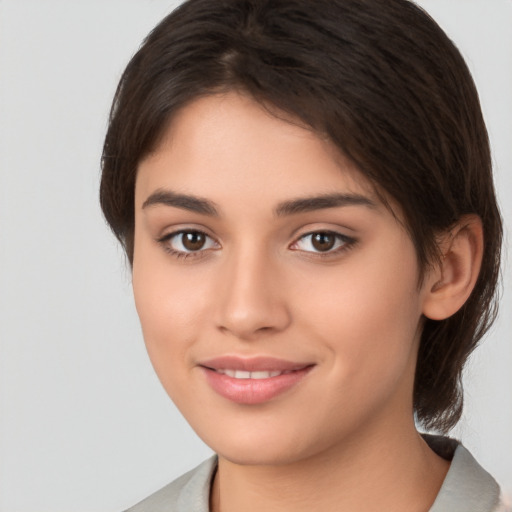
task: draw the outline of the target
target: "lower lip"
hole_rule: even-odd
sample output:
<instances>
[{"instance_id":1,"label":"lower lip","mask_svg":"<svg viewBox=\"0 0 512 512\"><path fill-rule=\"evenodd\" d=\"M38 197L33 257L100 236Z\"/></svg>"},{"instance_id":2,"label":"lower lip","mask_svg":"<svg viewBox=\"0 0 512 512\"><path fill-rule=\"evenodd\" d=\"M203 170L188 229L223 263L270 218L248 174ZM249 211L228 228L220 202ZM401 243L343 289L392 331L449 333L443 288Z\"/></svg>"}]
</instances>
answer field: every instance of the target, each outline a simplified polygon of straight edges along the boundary
<instances>
[{"instance_id":1,"label":"lower lip","mask_svg":"<svg viewBox=\"0 0 512 512\"><path fill-rule=\"evenodd\" d=\"M274 377L262 379L237 379L217 372L208 368L201 367L208 383L213 390L221 396L238 404L253 405L264 403L291 389L299 383L309 372L313 366L309 366L302 369L294 371Z\"/></svg>"}]
</instances>

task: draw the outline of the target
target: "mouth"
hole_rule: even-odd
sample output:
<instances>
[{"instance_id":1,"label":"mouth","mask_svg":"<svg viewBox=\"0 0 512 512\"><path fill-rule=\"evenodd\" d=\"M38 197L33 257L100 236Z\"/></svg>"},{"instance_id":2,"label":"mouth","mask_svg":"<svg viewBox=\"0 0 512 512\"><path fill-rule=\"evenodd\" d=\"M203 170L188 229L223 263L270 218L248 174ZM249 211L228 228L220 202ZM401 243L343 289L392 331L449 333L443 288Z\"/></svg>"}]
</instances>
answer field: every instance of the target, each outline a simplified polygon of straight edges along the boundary
<instances>
[{"instance_id":1,"label":"mouth","mask_svg":"<svg viewBox=\"0 0 512 512\"><path fill-rule=\"evenodd\" d=\"M206 361L199 364L208 384L212 390L222 397L237 404L252 405L265 403L295 388L309 373L315 365L311 363L301 363L266 357L248 358L243 358L236 356L226 356Z\"/></svg>"},{"instance_id":2,"label":"mouth","mask_svg":"<svg viewBox=\"0 0 512 512\"><path fill-rule=\"evenodd\" d=\"M242 370L226 369L215 369L216 372L222 374L226 375L229 377L237 379L266 379L276 377L283 374L292 373L293 370L281 371L255 371L251 372Z\"/></svg>"}]
</instances>

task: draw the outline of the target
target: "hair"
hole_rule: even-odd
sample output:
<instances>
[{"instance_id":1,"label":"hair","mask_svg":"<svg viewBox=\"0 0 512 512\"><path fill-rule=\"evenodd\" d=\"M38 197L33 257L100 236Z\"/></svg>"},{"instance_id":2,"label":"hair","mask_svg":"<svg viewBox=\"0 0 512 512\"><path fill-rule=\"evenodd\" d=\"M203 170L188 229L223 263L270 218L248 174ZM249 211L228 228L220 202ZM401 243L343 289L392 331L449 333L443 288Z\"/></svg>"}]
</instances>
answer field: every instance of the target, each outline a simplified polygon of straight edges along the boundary
<instances>
[{"instance_id":1,"label":"hair","mask_svg":"<svg viewBox=\"0 0 512 512\"><path fill-rule=\"evenodd\" d=\"M435 236L451 227L466 214L478 214L484 226L484 256L479 276L471 296L457 313L441 322L425 318L418 356L413 399L415 418L425 428L445 432L455 425L462 413L463 395L461 377L466 360L495 318L502 229L494 191L489 143L476 89L466 64L454 44L428 14L408 0L187 0L157 25L130 61L116 90L103 150L100 201L106 219L132 262L134 242L134 191L138 163L155 148L177 111L199 97L235 90L247 94L263 105L297 119L328 139L358 166L361 173L379 190L399 204L423 273L439 254Z\"/></svg>"}]
</instances>

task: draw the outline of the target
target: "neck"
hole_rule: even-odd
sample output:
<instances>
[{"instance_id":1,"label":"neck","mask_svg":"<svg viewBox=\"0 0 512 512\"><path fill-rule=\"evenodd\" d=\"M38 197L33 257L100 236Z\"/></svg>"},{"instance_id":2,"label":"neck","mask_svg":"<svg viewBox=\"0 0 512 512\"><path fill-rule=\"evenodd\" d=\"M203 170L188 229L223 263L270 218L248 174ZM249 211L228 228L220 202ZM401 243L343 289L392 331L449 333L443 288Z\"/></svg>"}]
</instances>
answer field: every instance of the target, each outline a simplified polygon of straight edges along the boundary
<instances>
[{"instance_id":1,"label":"neck","mask_svg":"<svg viewBox=\"0 0 512 512\"><path fill-rule=\"evenodd\" d=\"M277 512L321 510L325 511L354 510L369 512L386 510L414 512L428 512L441 486L450 464L435 454L422 439L411 420L404 428L398 430L394 424L384 431L381 427L377 432L359 432L354 438L327 452L278 466L261 466L238 465L219 456L219 465L212 489L211 500L211 512L260 511Z\"/></svg>"}]
</instances>

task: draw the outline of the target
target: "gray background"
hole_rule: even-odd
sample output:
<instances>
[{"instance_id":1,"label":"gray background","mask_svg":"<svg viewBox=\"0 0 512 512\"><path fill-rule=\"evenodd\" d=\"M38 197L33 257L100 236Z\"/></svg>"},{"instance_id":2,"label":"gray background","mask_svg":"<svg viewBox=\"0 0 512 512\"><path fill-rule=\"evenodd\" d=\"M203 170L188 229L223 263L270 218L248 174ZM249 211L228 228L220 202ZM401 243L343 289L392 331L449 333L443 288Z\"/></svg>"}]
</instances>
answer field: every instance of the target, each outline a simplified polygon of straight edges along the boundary
<instances>
[{"instance_id":1,"label":"gray background","mask_svg":"<svg viewBox=\"0 0 512 512\"><path fill-rule=\"evenodd\" d=\"M77 2L50 0L0 0L0 512L96 512L122 510L202 460L211 452L193 434L160 387L146 356L131 296L130 275L121 252L106 227L98 206L99 159L109 106L119 75L144 36L177 2L158 0L120 0ZM510 0L421 0L460 47L476 77L493 145L497 186L506 223L512 226L512 4ZM510 344L512 301L511 257L506 253L502 315L486 342L476 353L465 376L467 404L464 420L455 432L510 493L512 484L512 348Z\"/></svg>"}]
</instances>

